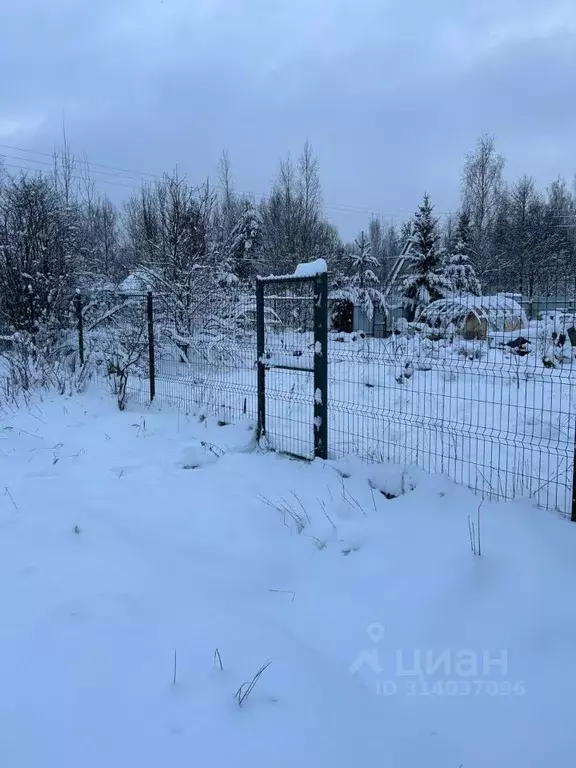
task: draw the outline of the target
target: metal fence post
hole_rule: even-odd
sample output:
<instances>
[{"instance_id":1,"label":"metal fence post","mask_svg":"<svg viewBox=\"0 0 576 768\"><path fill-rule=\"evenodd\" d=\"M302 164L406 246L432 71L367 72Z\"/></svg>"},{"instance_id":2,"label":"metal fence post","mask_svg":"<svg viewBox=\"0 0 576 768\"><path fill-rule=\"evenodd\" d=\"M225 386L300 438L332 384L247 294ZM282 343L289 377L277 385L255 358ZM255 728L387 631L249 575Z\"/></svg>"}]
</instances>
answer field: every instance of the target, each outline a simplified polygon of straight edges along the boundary
<instances>
[{"instance_id":1,"label":"metal fence post","mask_svg":"<svg viewBox=\"0 0 576 768\"><path fill-rule=\"evenodd\" d=\"M155 354L154 331L153 300L153 296L152 291L147 291L147 316L148 338L149 364L149 377L150 399L151 403L154 399L155 395Z\"/></svg>"},{"instance_id":2,"label":"metal fence post","mask_svg":"<svg viewBox=\"0 0 576 768\"><path fill-rule=\"evenodd\" d=\"M571 521L576 523L576 440L575 438L574 455L573 473L572 488L572 493L571 516Z\"/></svg>"},{"instance_id":3,"label":"metal fence post","mask_svg":"<svg viewBox=\"0 0 576 768\"><path fill-rule=\"evenodd\" d=\"M265 357L265 338L264 315L264 283L257 277L256 286L256 305L257 327L257 429L256 436L258 441L265 435L266 429L265 376L266 374Z\"/></svg>"},{"instance_id":4,"label":"metal fence post","mask_svg":"<svg viewBox=\"0 0 576 768\"><path fill-rule=\"evenodd\" d=\"M83 319L82 308L82 298L80 293L77 293L75 297L75 305L77 321L78 341L78 349L80 365L84 365L85 360L84 345Z\"/></svg>"},{"instance_id":5,"label":"metal fence post","mask_svg":"<svg viewBox=\"0 0 576 768\"><path fill-rule=\"evenodd\" d=\"M325 272L314 277L314 453L316 458L327 459L328 455L328 276Z\"/></svg>"}]
</instances>

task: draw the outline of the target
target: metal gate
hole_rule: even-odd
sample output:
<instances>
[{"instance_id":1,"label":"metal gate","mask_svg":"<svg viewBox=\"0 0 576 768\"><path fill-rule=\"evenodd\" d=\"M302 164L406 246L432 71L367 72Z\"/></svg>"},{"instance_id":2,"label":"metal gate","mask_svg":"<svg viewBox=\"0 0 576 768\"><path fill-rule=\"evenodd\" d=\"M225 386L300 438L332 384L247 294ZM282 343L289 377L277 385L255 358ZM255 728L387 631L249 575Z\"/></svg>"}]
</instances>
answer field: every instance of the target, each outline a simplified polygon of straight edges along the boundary
<instances>
[{"instance_id":1,"label":"metal gate","mask_svg":"<svg viewBox=\"0 0 576 768\"><path fill-rule=\"evenodd\" d=\"M328 300L327 273L317 275L258 278L256 288L257 334L257 369L258 403L257 436L273 449L307 459L318 458L326 459L328 454L327 386L328 378Z\"/></svg>"}]
</instances>

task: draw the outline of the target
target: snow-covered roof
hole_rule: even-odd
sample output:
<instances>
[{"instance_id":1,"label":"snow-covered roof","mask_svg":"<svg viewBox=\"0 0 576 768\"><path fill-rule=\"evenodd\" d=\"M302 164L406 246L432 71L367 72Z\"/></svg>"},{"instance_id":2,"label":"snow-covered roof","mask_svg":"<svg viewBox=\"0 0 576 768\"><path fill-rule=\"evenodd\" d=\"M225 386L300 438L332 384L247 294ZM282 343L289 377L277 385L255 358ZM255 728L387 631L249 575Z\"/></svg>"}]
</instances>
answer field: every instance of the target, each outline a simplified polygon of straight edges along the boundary
<instances>
[{"instance_id":1,"label":"snow-covered roof","mask_svg":"<svg viewBox=\"0 0 576 768\"><path fill-rule=\"evenodd\" d=\"M479 319L486 319L491 327L496 330L502 329L506 323L512 319L516 320L522 325L527 324L527 317L520 304L508 294L497 294L489 296L477 296L465 294L446 297L433 302L425 309L422 319L431 324L446 325L453 322L459 318L463 319L471 313Z\"/></svg>"}]
</instances>

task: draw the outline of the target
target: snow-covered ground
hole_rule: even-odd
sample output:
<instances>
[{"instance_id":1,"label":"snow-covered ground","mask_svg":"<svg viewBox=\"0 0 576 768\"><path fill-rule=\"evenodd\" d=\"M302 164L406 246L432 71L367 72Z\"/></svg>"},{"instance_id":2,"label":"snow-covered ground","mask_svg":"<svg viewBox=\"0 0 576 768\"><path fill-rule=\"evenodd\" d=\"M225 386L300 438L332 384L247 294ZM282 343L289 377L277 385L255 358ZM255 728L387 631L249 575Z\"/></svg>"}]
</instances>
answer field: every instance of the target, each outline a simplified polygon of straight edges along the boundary
<instances>
[{"instance_id":1,"label":"snow-covered ground","mask_svg":"<svg viewBox=\"0 0 576 768\"><path fill-rule=\"evenodd\" d=\"M354 460L306 463L255 450L250 420L222 427L165 408L118 411L106 393L94 387L77 398L48 397L0 414L0 606L0 765L9 768L111 768L171 766L390 766L396 768L459 768L563 766L573 764L573 691L576 684L576 600L576 526L526 501L478 506L481 499L443 477L396 465L364 465ZM235 695L268 661L268 665L240 706ZM481 557L471 553L470 528L477 550L479 517Z\"/></svg>"}]
</instances>

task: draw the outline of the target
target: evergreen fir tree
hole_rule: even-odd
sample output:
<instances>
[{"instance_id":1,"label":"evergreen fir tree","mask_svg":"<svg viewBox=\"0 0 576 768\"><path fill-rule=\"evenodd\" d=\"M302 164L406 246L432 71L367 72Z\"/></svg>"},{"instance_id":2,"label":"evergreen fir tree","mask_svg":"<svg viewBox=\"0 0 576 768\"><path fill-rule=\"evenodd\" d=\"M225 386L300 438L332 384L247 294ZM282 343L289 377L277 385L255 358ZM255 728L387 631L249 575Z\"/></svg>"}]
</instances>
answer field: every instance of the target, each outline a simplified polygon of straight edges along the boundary
<instances>
[{"instance_id":1,"label":"evergreen fir tree","mask_svg":"<svg viewBox=\"0 0 576 768\"><path fill-rule=\"evenodd\" d=\"M471 236L470 218L468 212L461 212L455 235L453 247L447 256L444 274L450 284L452 293L459 294L471 294L477 296L481 294L480 284L469 256L469 247Z\"/></svg>"},{"instance_id":2,"label":"evergreen fir tree","mask_svg":"<svg viewBox=\"0 0 576 768\"><path fill-rule=\"evenodd\" d=\"M242 214L232 229L230 236L229 257L233 271L241 281L247 280L257 274L256 263L261 240L261 231L259 215L254 205L248 199L244 204Z\"/></svg>"},{"instance_id":3,"label":"evergreen fir tree","mask_svg":"<svg viewBox=\"0 0 576 768\"><path fill-rule=\"evenodd\" d=\"M370 320L373 316L375 308L384 306L384 296L380 289L380 281L376 274L380 266L378 259L372 255L370 241L363 230L355 243L355 248L351 255L351 261L352 275L351 284L354 303L361 307L365 314Z\"/></svg>"},{"instance_id":4,"label":"evergreen fir tree","mask_svg":"<svg viewBox=\"0 0 576 768\"><path fill-rule=\"evenodd\" d=\"M440 245L441 235L438 225L438 219L434 218L429 195L425 193L423 202L416 213L413 222L413 233L411 239L412 248L410 256L412 273L406 279L404 285L405 306L411 310L417 318L429 303L444 296L450 292L451 286L444 273L445 267L445 254Z\"/></svg>"}]
</instances>

